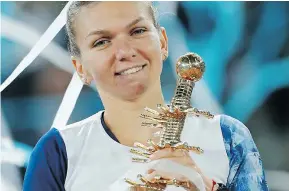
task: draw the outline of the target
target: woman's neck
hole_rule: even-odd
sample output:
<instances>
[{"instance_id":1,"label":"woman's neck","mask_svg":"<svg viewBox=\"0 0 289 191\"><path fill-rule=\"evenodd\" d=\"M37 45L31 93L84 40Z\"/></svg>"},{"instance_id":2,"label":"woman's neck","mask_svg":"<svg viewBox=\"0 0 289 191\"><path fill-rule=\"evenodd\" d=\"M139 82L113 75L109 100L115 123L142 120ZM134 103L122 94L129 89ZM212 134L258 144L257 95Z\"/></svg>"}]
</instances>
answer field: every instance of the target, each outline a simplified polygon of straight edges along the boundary
<instances>
[{"instance_id":1,"label":"woman's neck","mask_svg":"<svg viewBox=\"0 0 289 191\"><path fill-rule=\"evenodd\" d=\"M112 101L105 100L107 101L103 101L105 109L104 118L106 124L114 134L120 142L120 143L128 146L132 146L134 142L138 142L145 143L149 139L153 139L153 133L157 131L157 129L151 129L146 127L142 127L141 124L144 120L139 116L144 112L144 108L147 107L157 110L157 104L165 104L160 85L159 88L155 88L137 100L133 102L127 102L116 100Z\"/></svg>"}]
</instances>

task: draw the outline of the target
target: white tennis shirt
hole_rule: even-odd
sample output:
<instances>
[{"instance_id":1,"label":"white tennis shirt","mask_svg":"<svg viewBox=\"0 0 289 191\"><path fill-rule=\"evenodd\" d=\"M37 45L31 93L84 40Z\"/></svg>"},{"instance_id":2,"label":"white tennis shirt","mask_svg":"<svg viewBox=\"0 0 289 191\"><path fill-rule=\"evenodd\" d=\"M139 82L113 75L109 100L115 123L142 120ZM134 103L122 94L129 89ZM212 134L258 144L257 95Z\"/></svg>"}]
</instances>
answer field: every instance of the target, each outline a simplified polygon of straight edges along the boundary
<instances>
[{"instance_id":1,"label":"white tennis shirt","mask_svg":"<svg viewBox=\"0 0 289 191\"><path fill-rule=\"evenodd\" d=\"M137 174L148 170L145 164L131 162L132 155L129 151L131 148L118 143L113 135L109 133L103 119L103 110L94 115L79 122L63 127L54 128L44 135L37 144L30 159L30 162L26 172L24 183L24 190L34 191L43 190L92 191L96 191L116 190L117 185L121 191L120 186L129 185L123 181L124 176L137 181ZM190 155L204 174L218 182L226 185L233 190L268 190L259 153L247 128L242 123L235 119L225 115L217 115L212 119L208 119L204 117L187 116L181 138L182 141L188 142L190 146L199 146L204 150L204 154L198 154L191 152Z\"/></svg>"}]
</instances>

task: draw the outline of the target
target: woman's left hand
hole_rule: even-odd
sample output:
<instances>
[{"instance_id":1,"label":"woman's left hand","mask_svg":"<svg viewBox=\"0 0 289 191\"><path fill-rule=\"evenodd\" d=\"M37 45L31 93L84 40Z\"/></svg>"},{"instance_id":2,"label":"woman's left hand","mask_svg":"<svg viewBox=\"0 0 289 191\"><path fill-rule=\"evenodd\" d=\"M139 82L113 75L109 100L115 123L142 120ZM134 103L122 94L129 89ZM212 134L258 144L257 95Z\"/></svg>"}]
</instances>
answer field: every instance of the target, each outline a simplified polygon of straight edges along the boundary
<instances>
[{"instance_id":1,"label":"woman's left hand","mask_svg":"<svg viewBox=\"0 0 289 191\"><path fill-rule=\"evenodd\" d=\"M203 175L200 168L196 165L195 161L190 157L189 152L185 150L177 149L175 150L170 148L166 148L166 149L159 150L154 153L150 156L150 160L167 159L175 162L184 166L189 167L193 169L198 172L201 176L205 185L207 191L211 191L212 189L213 183L211 179ZM177 174L172 175L171 173L160 171L158 171L154 169L149 169L147 173L148 173L146 177L147 180L154 181L156 175L166 179L175 179L179 181L189 181L186 179L188 178L181 175Z\"/></svg>"}]
</instances>

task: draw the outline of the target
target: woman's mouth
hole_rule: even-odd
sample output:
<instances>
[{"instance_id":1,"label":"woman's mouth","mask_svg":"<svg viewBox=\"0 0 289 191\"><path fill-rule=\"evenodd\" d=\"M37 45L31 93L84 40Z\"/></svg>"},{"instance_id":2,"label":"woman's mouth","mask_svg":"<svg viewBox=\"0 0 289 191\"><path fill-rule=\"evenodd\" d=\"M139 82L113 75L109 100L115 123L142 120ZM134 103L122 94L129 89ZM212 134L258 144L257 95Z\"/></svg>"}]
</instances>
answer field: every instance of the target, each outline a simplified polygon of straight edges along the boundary
<instances>
[{"instance_id":1,"label":"woman's mouth","mask_svg":"<svg viewBox=\"0 0 289 191\"><path fill-rule=\"evenodd\" d=\"M117 76L121 76L133 74L138 72L142 70L147 64L145 64L141 66L136 66L132 68L127 69L123 71L116 73L114 74Z\"/></svg>"}]
</instances>

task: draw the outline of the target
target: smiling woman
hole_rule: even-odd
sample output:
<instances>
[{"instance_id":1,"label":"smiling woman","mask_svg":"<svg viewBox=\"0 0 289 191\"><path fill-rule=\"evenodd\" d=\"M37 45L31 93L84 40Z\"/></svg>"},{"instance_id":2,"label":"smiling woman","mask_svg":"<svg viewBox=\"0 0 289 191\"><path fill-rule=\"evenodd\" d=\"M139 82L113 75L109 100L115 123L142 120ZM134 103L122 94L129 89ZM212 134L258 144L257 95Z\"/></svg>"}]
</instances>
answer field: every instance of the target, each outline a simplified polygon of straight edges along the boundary
<instances>
[{"instance_id":1,"label":"smiling woman","mask_svg":"<svg viewBox=\"0 0 289 191\"><path fill-rule=\"evenodd\" d=\"M152 4L147 2L73 2L68 10L67 25L67 32L69 39L69 47L72 57L72 63L84 84L89 84L94 81L105 109L88 118L76 123L63 127L52 128L47 134L43 136L34 149L25 177L24 186L24 191L55 190L128 190L130 185L124 183L123 178L129 176L134 179L139 172L147 172L144 178L152 183L161 179L168 179L174 182L186 182L182 188L189 190L245 190L267 190L262 164L258 151L247 128L240 122L228 116L218 115L211 120L191 116L187 117L182 138L188 141L189 145L198 145L205 150L204 154L200 155L186 151L164 149L156 152L151 156L148 165L132 163L129 151L137 142L145 146L148 139L158 143L159 137L153 136L158 129L143 128L141 125L142 121L139 117L145 107L156 109L158 104L165 105L161 87L160 76L162 71L163 61L168 57L168 40L165 29L157 24ZM156 161L161 163L162 159L170 160L170 165L151 166ZM177 166L177 171L170 171L170 166ZM198 178L192 178L194 174Z\"/></svg>"},{"instance_id":2,"label":"smiling woman","mask_svg":"<svg viewBox=\"0 0 289 191\"><path fill-rule=\"evenodd\" d=\"M73 63L80 76L85 77L87 84L94 80L98 90L102 98L113 97L121 97L127 100L136 100L150 88L152 92L156 92L156 96L162 101L160 86L160 74L162 70L162 55L167 54L167 39L165 30L157 26L151 5L146 2L139 3L135 2L125 3L104 2L102 3L90 3L78 11L77 16L71 24L67 27L72 40L70 42L70 49L74 56ZM111 12L106 11L109 5ZM108 101L102 99L103 103ZM153 96L151 93L146 95ZM109 98L109 102L113 101ZM129 12L124 10L130 10Z\"/></svg>"}]
</instances>

